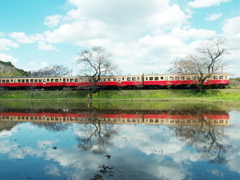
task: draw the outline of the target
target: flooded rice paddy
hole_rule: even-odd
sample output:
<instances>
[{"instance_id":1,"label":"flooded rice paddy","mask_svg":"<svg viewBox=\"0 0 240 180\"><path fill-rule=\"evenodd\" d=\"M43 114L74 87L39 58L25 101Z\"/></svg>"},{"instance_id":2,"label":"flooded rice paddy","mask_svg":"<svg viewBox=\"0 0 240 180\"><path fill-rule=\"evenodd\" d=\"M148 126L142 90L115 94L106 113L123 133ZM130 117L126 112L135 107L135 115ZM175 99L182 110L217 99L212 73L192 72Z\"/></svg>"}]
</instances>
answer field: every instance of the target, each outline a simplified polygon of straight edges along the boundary
<instances>
[{"instance_id":1,"label":"flooded rice paddy","mask_svg":"<svg viewBox=\"0 0 240 180\"><path fill-rule=\"evenodd\" d=\"M0 179L14 179L23 180L28 179L89 180L108 179L143 180L163 180L168 179L172 180L197 179L240 179L240 111L218 105L204 104L158 103L86 103L53 102L49 103L37 102L9 102L0 104Z\"/></svg>"}]
</instances>

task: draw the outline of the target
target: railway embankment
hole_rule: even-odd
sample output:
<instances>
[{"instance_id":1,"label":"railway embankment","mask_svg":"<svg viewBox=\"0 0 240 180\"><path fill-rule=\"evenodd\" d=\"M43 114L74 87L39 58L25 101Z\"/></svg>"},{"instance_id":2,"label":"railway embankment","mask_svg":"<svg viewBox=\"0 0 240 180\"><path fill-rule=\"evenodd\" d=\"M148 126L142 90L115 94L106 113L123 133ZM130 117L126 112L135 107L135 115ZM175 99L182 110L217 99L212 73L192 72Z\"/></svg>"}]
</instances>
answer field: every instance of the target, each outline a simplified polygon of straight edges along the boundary
<instances>
[{"instance_id":1,"label":"railway embankment","mask_svg":"<svg viewBox=\"0 0 240 180\"><path fill-rule=\"evenodd\" d=\"M94 93L89 92L91 91L72 91L68 90L58 91L30 91L32 90L24 91L0 91L0 101L7 100L48 100L77 101L89 101L89 93L92 96L91 101L106 100L113 100L115 101L120 100L143 101L171 101L169 100L176 101L226 101L231 102L240 103L240 89L212 89L206 90L202 93L197 92L194 90L173 90L168 90L111 90L101 91Z\"/></svg>"}]
</instances>

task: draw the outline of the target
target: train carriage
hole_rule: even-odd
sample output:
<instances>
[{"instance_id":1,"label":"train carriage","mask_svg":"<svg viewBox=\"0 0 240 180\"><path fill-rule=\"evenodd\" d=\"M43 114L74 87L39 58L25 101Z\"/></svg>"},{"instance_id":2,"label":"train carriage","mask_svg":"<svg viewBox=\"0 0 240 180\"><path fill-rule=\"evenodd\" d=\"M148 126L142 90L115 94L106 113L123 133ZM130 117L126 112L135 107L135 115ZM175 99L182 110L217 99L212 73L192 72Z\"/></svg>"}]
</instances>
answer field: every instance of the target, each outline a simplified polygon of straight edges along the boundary
<instances>
[{"instance_id":1,"label":"train carriage","mask_svg":"<svg viewBox=\"0 0 240 180\"><path fill-rule=\"evenodd\" d=\"M190 87L199 84L198 80L196 75L144 75L144 87L154 88L171 87L171 88L178 87L182 88L185 87ZM227 74L213 74L213 76L209 78L204 82L203 86L214 87L218 86L220 87L224 86L229 85L229 75Z\"/></svg>"},{"instance_id":2,"label":"train carriage","mask_svg":"<svg viewBox=\"0 0 240 180\"><path fill-rule=\"evenodd\" d=\"M99 85L102 86L114 86L120 88L118 87L125 88L133 89L137 88L142 87L143 83L142 78L142 76L138 75L129 75L127 76L114 76L116 77L112 78L112 81L109 81L109 80L102 82L104 83L99 82Z\"/></svg>"},{"instance_id":3,"label":"train carriage","mask_svg":"<svg viewBox=\"0 0 240 180\"><path fill-rule=\"evenodd\" d=\"M64 85L64 78L62 77L3 77L5 78L0 78L0 87L2 87L4 89L44 89L61 89Z\"/></svg>"}]
</instances>

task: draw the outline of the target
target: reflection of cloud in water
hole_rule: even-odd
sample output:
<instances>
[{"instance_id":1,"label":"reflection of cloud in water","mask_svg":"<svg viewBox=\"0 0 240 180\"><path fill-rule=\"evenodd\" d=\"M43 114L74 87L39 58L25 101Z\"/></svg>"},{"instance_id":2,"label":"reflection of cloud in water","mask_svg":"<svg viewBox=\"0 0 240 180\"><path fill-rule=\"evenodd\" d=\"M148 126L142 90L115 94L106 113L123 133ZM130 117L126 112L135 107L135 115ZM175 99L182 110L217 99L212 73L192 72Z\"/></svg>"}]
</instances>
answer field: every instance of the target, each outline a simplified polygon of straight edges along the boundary
<instances>
[{"instance_id":1,"label":"reflection of cloud in water","mask_svg":"<svg viewBox=\"0 0 240 180\"><path fill-rule=\"evenodd\" d=\"M0 137L4 137L11 136L13 133L18 131L17 128L14 128L9 131L5 130L4 130L0 132Z\"/></svg>"},{"instance_id":2,"label":"reflection of cloud in water","mask_svg":"<svg viewBox=\"0 0 240 180\"><path fill-rule=\"evenodd\" d=\"M44 149L48 147L53 147L53 144L57 142L59 142L59 140L54 140L56 141L38 141L38 143L37 143L39 148L42 149Z\"/></svg>"},{"instance_id":3,"label":"reflection of cloud in water","mask_svg":"<svg viewBox=\"0 0 240 180\"><path fill-rule=\"evenodd\" d=\"M180 180L185 178L186 177L186 173L182 166L178 165L180 164L176 164L173 162L169 163L164 163L157 167L156 170L157 174L155 175L159 178L164 177L168 179L175 180Z\"/></svg>"},{"instance_id":4,"label":"reflection of cloud in water","mask_svg":"<svg viewBox=\"0 0 240 180\"><path fill-rule=\"evenodd\" d=\"M47 166L46 165L45 170L46 174L53 175L58 177L62 175L61 174L59 168L55 165L51 164Z\"/></svg>"},{"instance_id":5,"label":"reflection of cloud in water","mask_svg":"<svg viewBox=\"0 0 240 180\"><path fill-rule=\"evenodd\" d=\"M163 128L164 130L155 127L151 128L151 134L150 135L143 130L140 126L135 128L133 128L130 126L124 126L122 133L121 131L122 136L118 137L116 137L118 143L114 144L118 147L121 148L130 147L135 149L137 148L141 151L145 153L146 155L157 154L167 155L168 154L173 154L181 151L181 150L185 145L184 143L180 142L174 136L170 136L171 132L167 127Z\"/></svg>"},{"instance_id":6,"label":"reflection of cloud in water","mask_svg":"<svg viewBox=\"0 0 240 180\"><path fill-rule=\"evenodd\" d=\"M8 153L12 151L12 149L16 148L17 145L9 142L8 140L2 140L4 141L0 141L0 153Z\"/></svg>"},{"instance_id":7,"label":"reflection of cloud in water","mask_svg":"<svg viewBox=\"0 0 240 180\"><path fill-rule=\"evenodd\" d=\"M236 155L232 156L228 163L228 165L230 169L230 170L240 173L240 162L239 164L240 160L240 154L239 153Z\"/></svg>"}]
</instances>

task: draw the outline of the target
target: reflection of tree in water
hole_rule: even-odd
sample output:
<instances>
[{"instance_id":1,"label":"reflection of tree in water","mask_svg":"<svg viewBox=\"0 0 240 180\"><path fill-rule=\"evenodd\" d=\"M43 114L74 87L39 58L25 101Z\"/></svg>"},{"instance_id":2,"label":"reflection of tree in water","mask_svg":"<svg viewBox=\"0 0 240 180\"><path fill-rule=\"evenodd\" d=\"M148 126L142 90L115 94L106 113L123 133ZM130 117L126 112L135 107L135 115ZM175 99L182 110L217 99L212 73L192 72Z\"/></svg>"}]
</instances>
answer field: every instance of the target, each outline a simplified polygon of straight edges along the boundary
<instances>
[{"instance_id":1,"label":"reflection of tree in water","mask_svg":"<svg viewBox=\"0 0 240 180\"><path fill-rule=\"evenodd\" d=\"M201 159L209 159L209 160L214 163L226 163L226 155L227 151L231 151L230 150L231 145L224 144L224 139L228 138L223 134L222 129L223 127L219 126L215 126L210 122L205 119L202 114L200 114L198 120L197 118L198 124L192 126L188 125L182 125L171 127L170 128L174 130L176 135L182 137L183 137L183 141L187 142L190 146L195 146L198 152L202 153Z\"/></svg>"},{"instance_id":2,"label":"reflection of tree in water","mask_svg":"<svg viewBox=\"0 0 240 180\"><path fill-rule=\"evenodd\" d=\"M95 114L93 118L91 118L92 123L90 124L86 124L79 126L81 134L81 137L77 137L77 141L79 142L78 147L83 150L86 151L91 151L96 154L101 154L105 152L106 152L107 148L111 146L113 144L110 142L113 137L118 134L119 128L119 126L115 128L114 124L101 124L101 120L96 117L96 115Z\"/></svg>"},{"instance_id":3,"label":"reflection of tree in water","mask_svg":"<svg viewBox=\"0 0 240 180\"><path fill-rule=\"evenodd\" d=\"M31 123L40 127L46 128L44 129L55 132L58 132L67 130L71 124L67 123Z\"/></svg>"}]
</instances>

